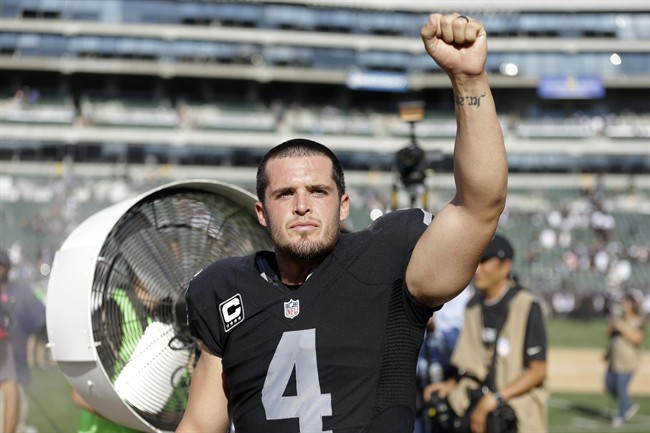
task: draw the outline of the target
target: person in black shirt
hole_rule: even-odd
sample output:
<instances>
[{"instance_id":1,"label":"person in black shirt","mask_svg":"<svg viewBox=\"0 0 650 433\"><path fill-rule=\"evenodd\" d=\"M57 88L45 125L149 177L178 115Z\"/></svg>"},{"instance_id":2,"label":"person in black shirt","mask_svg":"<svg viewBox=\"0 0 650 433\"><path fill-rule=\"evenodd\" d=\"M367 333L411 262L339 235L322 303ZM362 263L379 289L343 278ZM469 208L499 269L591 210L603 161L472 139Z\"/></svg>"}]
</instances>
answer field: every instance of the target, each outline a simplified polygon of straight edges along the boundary
<instances>
[{"instance_id":1,"label":"person in black shirt","mask_svg":"<svg viewBox=\"0 0 650 433\"><path fill-rule=\"evenodd\" d=\"M417 208L389 213L361 232L341 234L341 224L348 216L350 203L340 162L329 148L308 139L292 139L268 151L258 168L256 213L260 224L268 229L275 251L223 259L207 267L193 278L186 293L189 326L204 348L193 375L187 407L177 432L227 432L232 421L237 433L316 432L412 433L415 408L415 367L426 323L433 311L465 288L496 228L504 204L507 187L507 163L503 139L485 71L487 49L486 32L479 21L457 14L432 14L421 31L426 50L451 79L455 97L458 126L455 148L456 197L435 217Z\"/></svg>"},{"instance_id":2,"label":"person in black shirt","mask_svg":"<svg viewBox=\"0 0 650 433\"><path fill-rule=\"evenodd\" d=\"M460 373L444 382L430 385L424 390L424 398L428 401L435 392L441 398L449 397L451 406L459 416L470 411L471 429L473 433L485 433L486 421L489 413L510 403L517 417L517 429L522 432L527 431L543 432L547 430L546 419L546 393L543 386L546 375L547 338L541 307L531 293L519 286L512 277L512 263L514 251L508 239L496 234L485 251L474 277L473 283L477 293L467 304L464 328L461 333L451 361ZM467 389L478 385L486 385L491 392L484 394L472 407L458 395L465 394ZM476 350L477 346L482 346L482 350Z\"/></svg>"}]
</instances>

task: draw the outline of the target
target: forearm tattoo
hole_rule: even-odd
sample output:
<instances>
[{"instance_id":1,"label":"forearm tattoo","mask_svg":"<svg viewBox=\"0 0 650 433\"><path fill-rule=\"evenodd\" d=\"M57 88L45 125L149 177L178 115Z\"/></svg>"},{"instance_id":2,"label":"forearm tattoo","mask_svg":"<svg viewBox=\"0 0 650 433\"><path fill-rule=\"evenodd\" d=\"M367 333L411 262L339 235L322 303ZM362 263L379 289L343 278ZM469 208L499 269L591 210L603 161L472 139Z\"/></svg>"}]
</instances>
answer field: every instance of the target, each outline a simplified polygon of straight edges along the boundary
<instances>
[{"instance_id":1,"label":"forearm tattoo","mask_svg":"<svg viewBox=\"0 0 650 433\"><path fill-rule=\"evenodd\" d=\"M481 99L485 97L487 95L484 93L478 96L455 96L455 101L457 106L475 106L479 108L481 103Z\"/></svg>"}]
</instances>

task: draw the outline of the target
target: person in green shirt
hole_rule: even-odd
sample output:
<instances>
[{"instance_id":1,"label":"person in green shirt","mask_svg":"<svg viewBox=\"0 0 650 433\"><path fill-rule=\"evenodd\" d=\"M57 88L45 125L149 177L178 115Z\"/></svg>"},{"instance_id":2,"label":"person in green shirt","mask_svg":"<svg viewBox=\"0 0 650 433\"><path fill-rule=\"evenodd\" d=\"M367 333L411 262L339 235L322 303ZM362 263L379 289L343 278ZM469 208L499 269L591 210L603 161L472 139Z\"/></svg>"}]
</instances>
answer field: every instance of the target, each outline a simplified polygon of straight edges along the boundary
<instances>
[{"instance_id":1,"label":"person in green shirt","mask_svg":"<svg viewBox=\"0 0 650 433\"><path fill-rule=\"evenodd\" d=\"M130 294L125 289L117 288L111 294L110 301L111 307L119 316L121 336L120 341L121 342L114 364L109 367L113 376L116 377L130 358L144 329L151 320L151 314L138 314L137 308L147 304L136 300L135 293ZM80 408L80 414L77 433L136 433L140 431L122 425L111 420L98 413L77 391L72 390L72 400L75 405ZM99 321L102 314L97 314L94 318ZM99 347L110 347L105 344ZM104 335L109 334L104 329ZM132 292L138 292L137 288Z\"/></svg>"}]
</instances>

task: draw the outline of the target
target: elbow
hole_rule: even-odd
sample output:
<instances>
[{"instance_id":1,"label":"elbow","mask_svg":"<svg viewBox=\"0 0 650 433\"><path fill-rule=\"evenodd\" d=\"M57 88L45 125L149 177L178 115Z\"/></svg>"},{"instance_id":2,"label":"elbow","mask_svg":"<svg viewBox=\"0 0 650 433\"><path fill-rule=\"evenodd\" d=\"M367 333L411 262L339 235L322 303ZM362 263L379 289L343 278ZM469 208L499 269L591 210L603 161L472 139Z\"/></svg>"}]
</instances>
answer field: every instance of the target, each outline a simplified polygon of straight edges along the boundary
<instances>
[{"instance_id":1,"label":"elbow","mask_svg":"<svg viewBox=\"0 0 650 433\"><path fill-rule=\"evenodd\" d=\"M505 209L507 196L508 187L508 183L507 170L502 178L494 180L492 192L493 193L489 196L490 198L489 204L499 216L503 211Z\"/></svg>"},{"instance_id":2,"label":"elbow","mask_svg":"<svg viewBox=\"0 0 650 433\"><path fill-rule=\"evenodd\" d=\"M489 202L487 213L492 220L498 223L501 215L505 209L506 205L507 195L507 187L505 187L494 195L493 199Z\"/></svg>"},{"instance_id":3,"label":"elbow","mask_svg":"<svg viewBox=\"0 0 650 433\"><path fill-rule=\"evenodd\" d=\"M453 204L461 206L468 210L477 220L477 222L488 223L496 223L505 209L507 196L507 189L505 186L492 191L482 191L475 194L465 194L465 191L458 191L456 196L452 201Z\"/></svg>"},{"instance_id":4,"label":"elbow","mask_svg":"<svg viewBox=\"0 0 650 433\"><path fill-rule=\"evenodd\" d=\"M547 377L547 369L546 362L544 362L541 370L539 373L539 379L537 385L541 385L546 381Z\"/></svg>"},{"instance_id":5,"label":"elbow","mask_svg":"<svg viewBox=\"0 0 650 433\"><path fill-rule=\"evenodd\" d=\"M493 202L488 213L491 213L491 220L498 222L502 213L505 209L506 203L506 194L504 193L503 195L496 198Z\"/></svg>"},{"instance_id":6,"label":"elbow","mask_svg":"<svg viewBox=\"0 0 650 433\"><path fill-rule=\"evenodd\" d=\"M547 372L546 363L544 363L543 369L540 374L540 379L538 384L540 384L540 385L546 381L547 377Z\"/></svg>"},{"instance_id":7,"label":"elbow","mask_svg":"<svg viewBox=\"0 0 650 433\"><path fill-rule=\"evenodd\" d=\"M491 206L495 214L497 219L498 219L504 210L505 210L507 197L507 186L505 186L497 193L496 193L492 201Z\"/></svg>"},{"instance_id":8,"label":"elbow","mask_svg":"<svg viewBox=\"0 0 650 433\"><path fill-rule=\"evenodd\" d=\"M498 224L498 222L506 206L506 193L495 195L495 196L484 204L478 212L477 214L481 220L485 223L494 225Z\"/></svg>"}]
</instances>

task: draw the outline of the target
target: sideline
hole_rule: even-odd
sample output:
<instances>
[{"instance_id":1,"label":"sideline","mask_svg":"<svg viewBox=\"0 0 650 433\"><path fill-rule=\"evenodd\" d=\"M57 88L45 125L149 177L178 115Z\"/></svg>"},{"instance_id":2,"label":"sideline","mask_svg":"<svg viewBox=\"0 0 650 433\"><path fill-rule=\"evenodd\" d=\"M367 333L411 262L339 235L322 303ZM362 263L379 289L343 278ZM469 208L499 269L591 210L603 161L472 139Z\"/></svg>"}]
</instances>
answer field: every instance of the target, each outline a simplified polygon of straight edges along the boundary
<instances>
[{"instance_id":1,"label":"sideline","mask_svg":"<svg viewBox=\"0 0 650 433\"><path fill-rule=\"evenodd\" d=\"M548 355L548 387L551 392L600 393L604 392L604 379L607 365L603 358L604 349L579 349L550 347ZM633 377L630 386L630 395L650 395L650 351L644 350L641 363Z\"/></svg>"},{"instance_id":2,"label":"sideline","mask_svg":"<svg viewBox=\"0 0 650 433\"><path fill-rule=\"evenodd\" d=\"M574 415L563 424L552 424L548 427L550 433L590 432L601 433L612 430L609 427L611 418L615 412L614 405L610 407L590 407L586 405L581 405L569 400L552 396L548 402L548 407L574 413ZM650 424L650 416L642 413L637 413L633 418L622 426L616 429L617 432L646 433Z\"/></svg>"}]
</instances>

